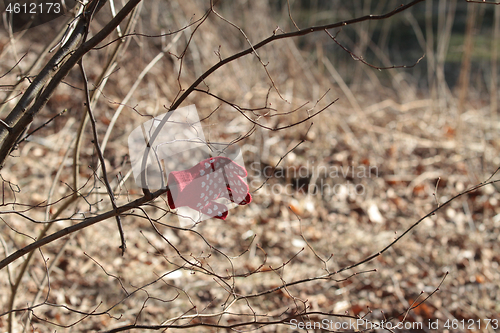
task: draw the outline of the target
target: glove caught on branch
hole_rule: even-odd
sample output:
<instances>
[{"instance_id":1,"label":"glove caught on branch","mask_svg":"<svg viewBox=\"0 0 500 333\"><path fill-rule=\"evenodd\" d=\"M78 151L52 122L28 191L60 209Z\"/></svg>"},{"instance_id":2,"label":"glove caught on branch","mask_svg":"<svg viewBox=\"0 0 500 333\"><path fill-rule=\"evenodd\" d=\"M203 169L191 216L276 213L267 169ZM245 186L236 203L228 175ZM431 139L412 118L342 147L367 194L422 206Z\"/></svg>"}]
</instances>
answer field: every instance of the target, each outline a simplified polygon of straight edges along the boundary
<instances>
[{"instance_id":1,"label":"glove caught on branch","mask_svg":"<svg viewBox=\"0 0 500 333\"><path fill-rule=\"evenodd\" d=\"M245 205L251 202L252 198L249 192L249 188L242 178L247 176L247 172L244 168L228 158L219 156L206 159L189 169L181 171L171 171L168 178L168 190L167 195L168 203L171 209L184 206L189 207L211 217L225 220L228 214L228 209L226 205L215 201L220 198L225 198L239 205Z\"/></svg>"}]
</instances>

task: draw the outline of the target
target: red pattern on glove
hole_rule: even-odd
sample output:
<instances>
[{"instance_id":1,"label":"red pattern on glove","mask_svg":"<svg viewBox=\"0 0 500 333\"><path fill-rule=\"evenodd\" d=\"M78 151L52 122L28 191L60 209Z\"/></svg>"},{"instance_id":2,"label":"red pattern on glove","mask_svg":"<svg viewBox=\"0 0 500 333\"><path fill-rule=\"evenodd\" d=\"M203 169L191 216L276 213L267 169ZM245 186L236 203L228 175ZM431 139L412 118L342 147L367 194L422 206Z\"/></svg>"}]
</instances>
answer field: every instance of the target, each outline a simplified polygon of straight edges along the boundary
<instances>
[{"instance_id":1,"label":"red pattern on glove","mask_svg":"<svg viewBox=\"0 0 500 333\"><path fill-rule=\"evenodd\" d=\"M183 206L187 206L208 216L225 220L228 214L228 209L226 205L214 201L222 197L240 205L245 205L251 202L252 199L247 185L242 178L247 176L247 170L228 158L219 156L206 159L189 169L181 171L171 171L168 178L168 188L167 197L170 208L174 208Z\"/></svg>"}]
</instances>

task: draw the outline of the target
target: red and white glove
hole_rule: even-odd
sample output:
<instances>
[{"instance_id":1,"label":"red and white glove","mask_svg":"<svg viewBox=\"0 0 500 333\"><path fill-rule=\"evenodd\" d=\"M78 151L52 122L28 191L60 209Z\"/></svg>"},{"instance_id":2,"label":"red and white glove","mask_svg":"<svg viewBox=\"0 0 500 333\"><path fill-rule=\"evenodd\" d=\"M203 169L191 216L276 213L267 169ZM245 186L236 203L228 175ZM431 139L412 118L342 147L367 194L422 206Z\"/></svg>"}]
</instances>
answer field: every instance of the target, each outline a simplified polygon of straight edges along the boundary
<instances>
[{"instance_id":1,"label":"red and white glove","mask_svg":"<svg viewBox=\"0 0 500 333\"><path fill-rule=\"evenodd\" d=\"M167 196L169 207L172 209L183 206L187 206L208 216L220 219L225 220L228 214L228 209L226 205L214 201L222 197L240 205L245 205L251 202L252 198L249 192L249 188L242 178L247 176L247 170L228 158L219 156L206 159L189 169L181 171L171 171L168 177L168 189Z\"/></svg>"}]
</instances>

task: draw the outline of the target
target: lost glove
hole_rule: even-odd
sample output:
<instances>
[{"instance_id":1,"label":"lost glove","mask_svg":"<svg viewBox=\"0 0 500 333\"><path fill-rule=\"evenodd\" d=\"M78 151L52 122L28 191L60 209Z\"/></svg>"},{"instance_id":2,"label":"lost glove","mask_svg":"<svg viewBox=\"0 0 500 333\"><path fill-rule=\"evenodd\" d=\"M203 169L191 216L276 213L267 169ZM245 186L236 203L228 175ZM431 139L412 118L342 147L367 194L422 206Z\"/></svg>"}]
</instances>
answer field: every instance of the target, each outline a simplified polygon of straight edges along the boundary
<instances>
[{"instance_id":1,"label":"lost glove","mask_svg":"<svg viewBox=\"0 0 500 333\"><path fill-rule=\"evenodd\" d=\"M219 156L206 159L189 169L181 171L171 171L168 178L168 188L167 197L170 208L175 208L185 206L189 207L208 216L225 220L228 214L228 206L214 201L219 198L225 198L239 205L245 205L251 202L252 198L249 192L249 188L242 178L247 176L247 172L244 168L228 158Z\"/></svg>"}]
</instances>

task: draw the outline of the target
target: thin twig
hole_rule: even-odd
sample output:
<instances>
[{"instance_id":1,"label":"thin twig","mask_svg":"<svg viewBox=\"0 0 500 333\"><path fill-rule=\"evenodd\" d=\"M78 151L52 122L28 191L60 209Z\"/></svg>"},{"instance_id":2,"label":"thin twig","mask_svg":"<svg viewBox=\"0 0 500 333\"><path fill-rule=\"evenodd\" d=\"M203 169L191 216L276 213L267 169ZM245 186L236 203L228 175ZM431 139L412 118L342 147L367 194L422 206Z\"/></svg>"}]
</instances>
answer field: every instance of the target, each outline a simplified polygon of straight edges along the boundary
<instances>
[{"instance_id":1,"label":"thin twig","mask_svg":"<svg viewBox=\"0 0 500 333\"><path fill-rule=\"evenodd\" d=\"M106 187L113 209L113 210L117 211L117 207L114 195L108 179L107 174L104 158L99 144L97 130L96 125L96 121L92 112L89 92L88 87L88 83L82 60L78 62L80 69L84 84L86 103L89 119L91 123L93 135L93 143L100 162L103 176L102 179ZM115 217L116 219L121 241L120 249L122 250L122 256L124 255L126 247L126 243L120 216L118 213Z\"/></svg>"}]
</instances>

